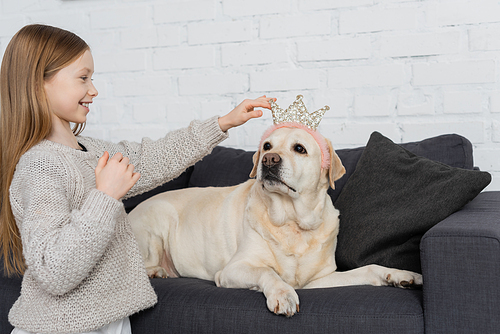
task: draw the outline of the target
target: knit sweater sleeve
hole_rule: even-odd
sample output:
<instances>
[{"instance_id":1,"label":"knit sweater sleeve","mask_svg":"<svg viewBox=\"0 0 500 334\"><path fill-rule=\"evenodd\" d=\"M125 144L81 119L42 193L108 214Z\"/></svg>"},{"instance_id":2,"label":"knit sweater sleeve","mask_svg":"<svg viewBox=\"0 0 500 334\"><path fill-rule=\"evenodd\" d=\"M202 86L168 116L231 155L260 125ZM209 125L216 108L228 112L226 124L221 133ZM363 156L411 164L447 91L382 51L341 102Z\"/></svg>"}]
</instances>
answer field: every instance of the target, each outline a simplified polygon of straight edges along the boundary
<instances>
[{"instance_id":1,"label":"knit sweater sleeve","mask_svg":"<svg viewBox=\"0 0 500 334\"><path fill-rule=\"evenodd\" d=\"M20 232L23 243L23 253L28 269L41 288L51 295L62 295L78 286L87 276L102 256L114 234L115 225L119 216L124 214L121 202L110 197L94 188L87 193L74 193L74 184L81 181L81 177L63 161L62 157L37 152L25 154L18 163L10 190L11 204Z\"/></svg>"},{"instance_id":2,"label":"knit sweater sleeve","mask_svg":"<svg viewBox=\"0 0 500 334\"><path fill-rule=\"evenodd\" d=\"M141 143L125 141L115 144L87 137L78 138L84 145L101 155L107 150L111 156L118 152L129 158L131 163L135 165L135 171L140 173L141 177L125 198L134 196L152 189L179 176L183 172L212 151L215 146L228 137L227 133L223 132L220 128L217 116L204 121L193 120L188 127L170 132L164 137L155 141L144 137Z\"/></svg>"}]
</instances>

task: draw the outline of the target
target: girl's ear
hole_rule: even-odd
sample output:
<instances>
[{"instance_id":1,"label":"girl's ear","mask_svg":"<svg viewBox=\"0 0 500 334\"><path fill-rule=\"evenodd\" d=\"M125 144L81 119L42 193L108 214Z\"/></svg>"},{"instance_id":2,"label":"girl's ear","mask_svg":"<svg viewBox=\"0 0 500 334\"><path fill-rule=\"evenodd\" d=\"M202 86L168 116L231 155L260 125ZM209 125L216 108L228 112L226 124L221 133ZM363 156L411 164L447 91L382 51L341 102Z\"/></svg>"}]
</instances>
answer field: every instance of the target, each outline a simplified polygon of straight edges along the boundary
<instances>
[{"instance_id":1,"label":"girl's ear","mask_svg":"<svg viewBox=\"0 0 500 334\"><path fill-rule=\"evenodd\" d=\"M253 168L249 176L251 178L255 177L257 174L257 170L260 158L260 150L257 150L253 156Z\"/></svg>"},{"instance_id":2,"label":"girl's ear","mask_svg":"<svg viewBox=\"0 0 500 334\"><path fill-rule=\"evenodd\" d=\"M329 174L329 179L330 187L335 190L335 187L334 182L339 179L344 175L346 171L340 159L334 150L330 140L326 138L325 137L326 142L327 142L331 160L330 163Z\"/></svg>"}]
</instances>

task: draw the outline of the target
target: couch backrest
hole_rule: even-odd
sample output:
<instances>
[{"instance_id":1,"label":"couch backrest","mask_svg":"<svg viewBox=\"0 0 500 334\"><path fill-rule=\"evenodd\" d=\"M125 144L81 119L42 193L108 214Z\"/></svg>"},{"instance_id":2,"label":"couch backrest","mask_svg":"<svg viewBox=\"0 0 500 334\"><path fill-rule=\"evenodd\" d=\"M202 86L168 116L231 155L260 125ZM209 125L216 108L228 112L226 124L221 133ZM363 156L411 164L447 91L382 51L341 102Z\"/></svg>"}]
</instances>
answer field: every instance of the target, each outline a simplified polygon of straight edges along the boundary
<instances>
[{"instance_id":1,"label":"couch backrest","mask_svg":"<svg viewBox=\"0 0 500 334\"><path fill-rule=\"evenodd\" d=\"M160 192L188 187L200 187L215 186L219 187L236 185L249 179L249 174L253 167L252 156L256 152L218 146L208 155L176 179L158 187L149 192L124 201L125 206L128 212L142 201ZM414 154L455 167L467 169L473 169L472 143L464 137L453 133L423 140L418 142L405 143L400 145ZM341 149L335 150L346 169L346 174L336 182L335 190L329 188L329 193L334 203L343 187L356 168L357 163L363 152L364 147L349 149Z\"/></svg>"}]
</instances>

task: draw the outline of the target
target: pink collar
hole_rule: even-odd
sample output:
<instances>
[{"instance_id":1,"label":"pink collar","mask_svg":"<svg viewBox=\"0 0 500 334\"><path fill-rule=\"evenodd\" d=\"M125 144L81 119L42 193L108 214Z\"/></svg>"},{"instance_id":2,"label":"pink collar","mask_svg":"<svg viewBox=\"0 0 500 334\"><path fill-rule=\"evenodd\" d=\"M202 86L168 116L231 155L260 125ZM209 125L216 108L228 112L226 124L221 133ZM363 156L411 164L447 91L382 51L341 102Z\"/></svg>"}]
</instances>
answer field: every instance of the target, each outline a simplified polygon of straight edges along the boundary
<instances>
[{"instance_id":1,"label":"pink collar","mask_svg":"<svg viewBox=\"0 0 500 334\"><path fill-rule=\"evenodd\" d=\"M290 128L296 128L301 129L309 133L315 140L318 144L321 151L322 160L321 167L322 169L326 169L330 168L330 156L329 147L324 137L316 131L312 130L300 123L296 122L283 122L285 123L276 124L272 126L264 132L260 142L259 148L261 148L265 139L267 139L271 134L273 132L278 129L287 127Z\"/></svg>"}]
</instances>

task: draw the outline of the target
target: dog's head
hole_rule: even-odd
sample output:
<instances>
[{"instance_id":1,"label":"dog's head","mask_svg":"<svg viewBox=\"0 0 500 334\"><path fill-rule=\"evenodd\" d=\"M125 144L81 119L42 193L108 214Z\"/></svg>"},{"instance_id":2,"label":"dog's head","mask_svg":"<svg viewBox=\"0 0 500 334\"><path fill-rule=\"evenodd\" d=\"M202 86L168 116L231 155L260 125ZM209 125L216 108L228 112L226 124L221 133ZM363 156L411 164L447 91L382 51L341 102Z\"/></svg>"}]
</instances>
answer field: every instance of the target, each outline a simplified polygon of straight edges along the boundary
<instances>
[{"instance_id":1,"label":"dog's head","mask_svg":"<svg viewBox=\"0 0 500 334\"><path fill-rule=\"evenodd\" d=\"M254 166L249 177L257 177L267 191L278 192L290 195L292 197L297 197L300 193L308 191L316 191L323 187L327 189L329 184L334 189L334 182L345 174L345 170L339 158L333 149L330 141L316 132L310 131L302 127L279 127L265 133L261 141L259 149L253 156Z\"/></svg>"}]
</instances>

